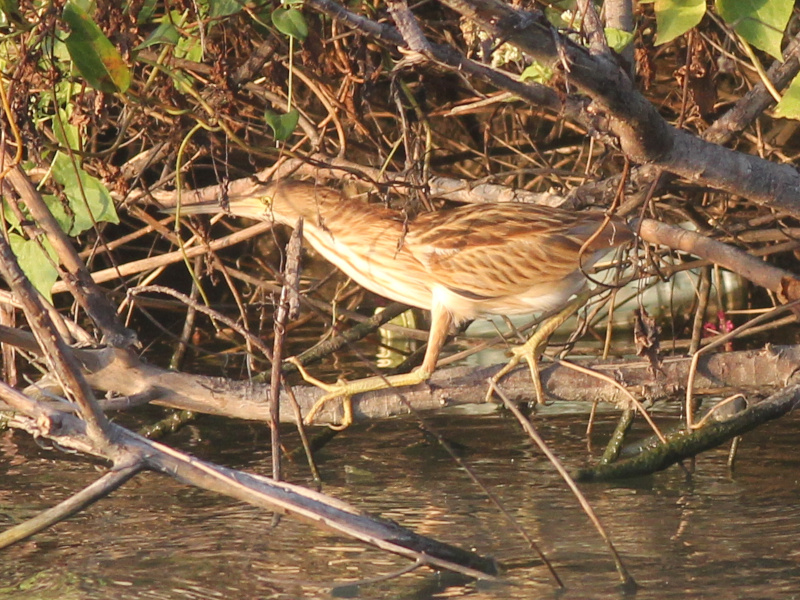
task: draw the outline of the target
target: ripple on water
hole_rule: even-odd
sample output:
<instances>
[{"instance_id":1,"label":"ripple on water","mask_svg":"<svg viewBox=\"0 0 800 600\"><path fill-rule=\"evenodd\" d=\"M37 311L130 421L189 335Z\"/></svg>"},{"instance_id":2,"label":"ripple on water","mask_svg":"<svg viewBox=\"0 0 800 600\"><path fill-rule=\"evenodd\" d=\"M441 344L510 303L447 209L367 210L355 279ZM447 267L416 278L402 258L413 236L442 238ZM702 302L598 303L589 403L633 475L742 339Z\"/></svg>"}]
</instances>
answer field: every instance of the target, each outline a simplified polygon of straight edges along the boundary
<instances>
[{"instance_id":1,"label":"ripple on water","mask_svg":"<svg viewBox=\"0 0 800 600\"><path fill-rule=\"evenodd\" d=\"M8 598L316 598L330 595L330 586L396 572L409 562L284 517L276 527L269 512L187 487L156 474L144 474L84 513L6 552L0 567L0 591ZM744 437L735 471L727 470L725 449L701 456L691 477L675 467L654 476L622 483L581 486L641 587L636 598L792 598L800 587L800 485L796 441L800 418L793 416ZM510 566L507 577L514 586L480 583L422 570L388 581L337 590L334 595L373 598L465 597L489 600L553 595L549 576L522 539L451 458L412 421L399 419L378 424L357 426L336 438L319 456L327 493L437 539L492 555ZM431 421L555 564L569 588L564 598L619 598L618 578L601 540L549 464L505 415L462 416L437 416ZM14 461L0 464L0 510L7 526L57 502L98 477L95 466L40 449L18 434ZM269 474L270 460L265 429L208 419L191 439L178 436L168 442L231 467ZM537 428L569 467L586 462L585 414L537 416ZM288 463L287 476L296 483L309 484L309 471L304 465ZM613 426L611 414L596 427L595 443L600 445ZM287 427L287 445L297 443Z\"/></svg>"}]
</instances>

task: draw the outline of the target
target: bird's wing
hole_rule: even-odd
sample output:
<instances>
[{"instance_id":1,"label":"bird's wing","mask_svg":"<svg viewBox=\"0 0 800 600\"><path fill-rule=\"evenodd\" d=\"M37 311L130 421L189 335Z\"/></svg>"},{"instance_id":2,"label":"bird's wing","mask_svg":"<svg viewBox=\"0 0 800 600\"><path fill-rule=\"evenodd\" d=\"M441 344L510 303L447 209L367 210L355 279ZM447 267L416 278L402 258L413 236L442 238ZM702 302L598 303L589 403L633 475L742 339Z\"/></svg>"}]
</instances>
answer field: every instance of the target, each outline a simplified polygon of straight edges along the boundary
<instances>
[{"instance_id":1,"label":"bird's wing","mask_svg":"<svg viewBox=\"0 0 800 600\"><path fill-rule=\"evenodd\" d=\"M464 207L450 211L422 215L413 221L405 241L409 249L426 268L433 279L453 292L475 300L522 294L534 287L555 285L583 267L588 268L595 261L599 250L615 247L631 238L630 230L620 221L612 221L581 255L581 247L603 223L602 215L584 214L527 205L500 204Z\"/></svg>"}]
</instances>

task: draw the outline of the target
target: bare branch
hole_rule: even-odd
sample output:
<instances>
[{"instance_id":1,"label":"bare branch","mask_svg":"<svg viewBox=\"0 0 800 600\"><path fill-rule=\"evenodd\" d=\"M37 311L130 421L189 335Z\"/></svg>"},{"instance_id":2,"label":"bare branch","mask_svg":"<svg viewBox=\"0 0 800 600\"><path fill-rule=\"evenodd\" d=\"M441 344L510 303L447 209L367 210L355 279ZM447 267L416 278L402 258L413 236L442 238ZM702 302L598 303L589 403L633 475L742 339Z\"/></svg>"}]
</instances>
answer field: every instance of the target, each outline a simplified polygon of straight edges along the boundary
<instances>
[{"instance_id":1,"label":"bare branch","mask_svg":"<svg viewBox=\"0 0 800 600\"><path fill-rule=\"evenodd\" d=\"M771 265L732 246L709 238L701 234L650 219L643 219L638 232L645 241L677 250L690 253L710 261L732 271L765 288L785 295L784 301L791 301L798 298L791 296L799 291L800 282L797 275Z\"/></svg>"},{"instance_id":2,"label":"bare branch","mask_svg":"<svg viewBox=\"0 0 800 600\"><path fill-rule=\"evenodd\" d=\"M563 69L563 77L592 99L582 112L581 120L591 129L610 133L617 138L621 148L630 159L638 163L656 166L694 182L703 184L800 216L800 173L791 165L778 165L758 157L737 152L708 142L668 124L649 101L640 94L621 67L603 56L593 56L584 48L555 32L542 13L537 11L523 12L497 0L442 0L449 6L467 18L473 19L493 35L515 45L554 69Z\"/></svg>"},{"instance_id":3,"label":"bare branch","mask_svg":"<svg viewBox=\"0 0 800 600\"><path fill-rule=\"evenodd\" d=\"M80 409L81 414L86 421L88 435L98 446L110 449L112 445L108 433L109 423L102 411L98 407L92 391L81 370L81 366L58 332L29 280L22 271L5 237L0 236L0 274L5 279L15 296L22 304L26 316L51 371L58 380L65 393Z\"/></svg>"},{"instance_id":4,"label":"bare branch","mask_svg":"<svg viewBox=\"0 0 800 600\"><path fill-rule=\"evenodd\" d=\"M50 509L44 511L32 518L0 533L0 548L4 548L44 530L57 523L64 520L86 508L106 496L129 480L142 469L139 463L111 470L89 486Z\"/></svg>"},{"instance_id":5,"label":"bare branch","mask_svg":"<svg viewBox=\"0 0 800 600\"><path fill-rule=\"evenodd\" d=\"M107 348L75 350L93 387L124 397L110 403L120 410L137 401L241 419L269 421L269 409L263 399L269 391L265 384L174 372L141 362L134 353ZM409 408L396 397L399 392L415 411L436 410L453 406L485 402L485 380L497 372L499 366L485 368L459 367L437 370L429 383L397 390L381 390L360 395L354 399L354 418L358 421L408 414ZM783 387L800 362L800 346L770 347L757 351L732 352L702 356L695 385L700 389L727 387L739 390L751 388L756 380L762 386L776 388ZM675 399L681 390L679 382L685 381L689 373L691 359L686 357L666 358L662 366L663 377L653 378L647 361L593 361L589 365L593 369L610 375L642 401L652 402ZM616 386L560 365L549 365L541 369L542 382L548 395L557 400L576 402L605 402L621 406L627 405L627 399ZM503 380L502 388L511 398L531 398L532 391L528 369L517 369ZM0 340L29 349L36 349L31 336L0 326ZM322 392L315 387L297 386L294 390L303 413L316 403ZM337 405L324 407L318 418L318 423L337 423L342 416ZM281 393L281 416L288 422L295 422L288 396Z\"/></svg>"},{"instance_id":6,"label":"bare branch","mask_svg":"<svg viewBox=\"0 0 800 600\"><path fill-rule=\"evenodd\" d=\"M44 436L63 447L93 454L113 461L123 455L129 458L118 474L105 477L62 505L40 515L25 528L7 533L9 543L40 530L56 520L72 514L83 505L94 500L109 485L120 484L141 468L151 469L186 483L231 497L308 522L429 566L446 569L480 579L495 579L497 565L493 559L421 536L391 521L373 518L345 503L308 489L204 462L161 444L146 439L114 424L110 425L114 439L118 441L125 454L116 451L111 455L106 448L98 446L86 435L84 422L71 415L55 411L59 426L43 429L40 420L18 415L11 424L37 436ZM23 400L11 398L22 394L3 384L0 388L0 396L17 406Z\"/></svg>"}]
</instances>

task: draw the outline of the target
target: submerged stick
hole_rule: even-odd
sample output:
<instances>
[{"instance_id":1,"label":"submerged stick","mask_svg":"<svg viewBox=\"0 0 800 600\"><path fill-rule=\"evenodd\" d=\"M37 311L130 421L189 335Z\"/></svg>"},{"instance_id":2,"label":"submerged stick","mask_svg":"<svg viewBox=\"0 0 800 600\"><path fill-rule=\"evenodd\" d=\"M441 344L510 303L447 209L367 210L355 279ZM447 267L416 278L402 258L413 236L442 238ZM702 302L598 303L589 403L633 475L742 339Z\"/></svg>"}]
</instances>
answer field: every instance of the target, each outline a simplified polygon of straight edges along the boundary
<instances>
[{"instance_id":1,"label":"submerged stick","mask_svg":"<svg viewBox=\"0 0 800 600\"><path fill-rule=\"evenodd\" d=\"M612 464L577 470L572 474L576 481L588 482L613 480L648 475L665 469L682 460L693 457L704 451L718 446L771 420L777 419L800 405L800 383L794 383L759 403L752 406L726 421L712 423L690 433L684 431L667 440L666 444L660 444L632 459Z\"/></svg>"}]
</instances>

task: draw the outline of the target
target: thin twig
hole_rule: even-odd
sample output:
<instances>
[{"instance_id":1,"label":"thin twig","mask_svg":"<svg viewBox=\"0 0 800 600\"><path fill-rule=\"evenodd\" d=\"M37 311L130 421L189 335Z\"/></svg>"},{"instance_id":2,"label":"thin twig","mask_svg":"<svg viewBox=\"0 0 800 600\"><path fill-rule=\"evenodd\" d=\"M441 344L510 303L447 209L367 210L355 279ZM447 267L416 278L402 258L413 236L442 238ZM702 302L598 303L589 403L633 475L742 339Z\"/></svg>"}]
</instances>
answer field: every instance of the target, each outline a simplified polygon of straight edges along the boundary
<instances>
[{"instance_id":1,"label":"thin twig","mask_svg":"<svg viewBox=\"0 0 800 600\"><path fill-rule=\"evenodd\" d=\"M249 339L252 344L259 349L270 362L272 361L272 354L270 350L258 337L247 331L244 327L213 309L169 287L157 285L149 285L128 289L128 296L136 296L144 293L153 292L172 296L193 309L223 323L237 332L243 337Z\"/></svg>"},{"instance_id":2,"label":"thin twig","mask_svg":"<svg viewBox=\"0 0 800 600\"><path fill-rule=\"evenodd\" d=\"M551 462L578 500L582 508L589 518L608 547L623 585L627 590L634 591L638 585L628 571L609 536L600 522L591 506L561 462L549 448L528 419L527 420L517 406L496 386L495 382L489 379L489 384L493 390L501 399L505 407L512 412L528 435Z\"/></svg>"}]
</instances>

